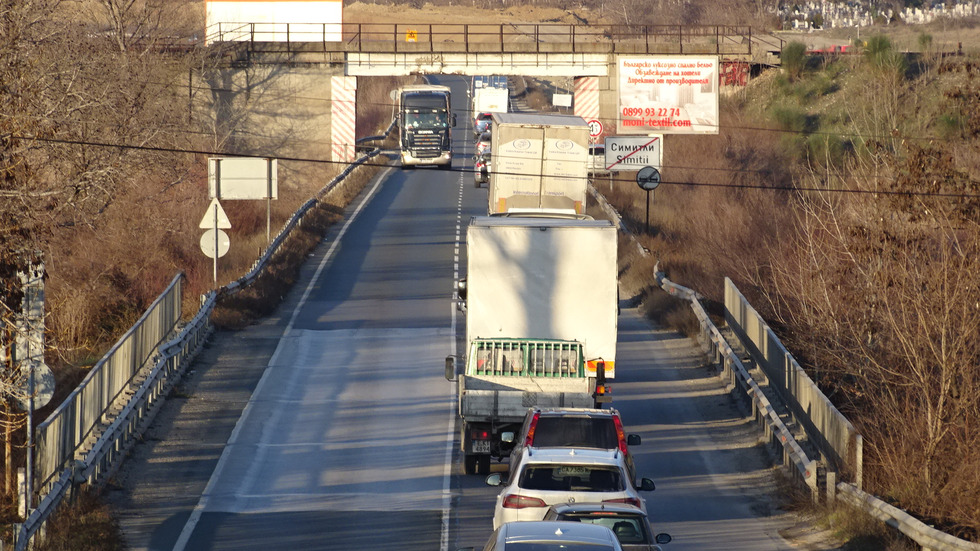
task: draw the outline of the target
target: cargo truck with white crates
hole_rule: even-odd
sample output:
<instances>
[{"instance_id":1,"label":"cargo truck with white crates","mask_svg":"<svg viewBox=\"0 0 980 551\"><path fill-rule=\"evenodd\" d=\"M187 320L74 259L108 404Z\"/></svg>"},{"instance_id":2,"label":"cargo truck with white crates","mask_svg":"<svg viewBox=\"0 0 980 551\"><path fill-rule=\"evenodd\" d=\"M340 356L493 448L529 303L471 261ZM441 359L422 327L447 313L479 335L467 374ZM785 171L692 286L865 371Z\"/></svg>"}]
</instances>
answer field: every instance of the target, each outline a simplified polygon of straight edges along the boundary
<instances>
[{"instance_id":1,"label":"cargo truck with white crates","mask_svg":"<svg viewBox=\"0 0 980 551\"><path fill-rule=\"evenodd\" d=\"M458 380L458 412L461 422L461 446L466 474L489 473L491 459L507 457L514 443L501 440L502 432L517 433L529 406L592 408L609 400L604 379L614 377L618 310L616 228L607 220L593 220L585 216L543 217L486 216L472 219L466 232L467 260L466 278L458 283L459 296L466 313L466 352L464 358L447 357L446 378Z\"/></svg>"},{"instance_id":2,"label":"cargo truck with white crates","mask_svg":"<svg viewBox=\"0 0 980 551\"><path fill-rule=\"evenodd\" d=\"M560 210L576 213L585 213L588 180L589 148L589 126L581 116L547 113L496 113L492 115L491 134L491 149L493 156L493 169L490 174L488 186L488 214L510 212L526 212L530 210Z\"/></svg>"}]
</instances>

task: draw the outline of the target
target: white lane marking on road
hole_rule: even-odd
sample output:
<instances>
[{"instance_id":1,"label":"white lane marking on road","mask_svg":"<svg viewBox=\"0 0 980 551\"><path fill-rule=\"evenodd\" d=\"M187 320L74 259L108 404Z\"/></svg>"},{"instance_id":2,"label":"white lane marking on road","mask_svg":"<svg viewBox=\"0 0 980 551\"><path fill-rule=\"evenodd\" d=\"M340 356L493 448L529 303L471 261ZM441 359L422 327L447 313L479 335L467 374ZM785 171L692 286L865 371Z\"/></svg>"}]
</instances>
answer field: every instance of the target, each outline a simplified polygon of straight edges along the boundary
<instances>
[{"instance_id":1,"label":"white lane marking on road","mask_svg":"<svg viewBox=\"0 0 980 551\"><path fill-rule=\"evenodd\" d=\"M275 365L289 334L292 330L299 313L312 291L325 267L332 257L343 237L352 223L364 207L368 203L392 169L388 168L377 178L375 184L345 223L325 254L293 313L281 339L252 395L259 395L266 382L271 371L268 367ZM251 396L225 446L217 464L206 486L198 503L188 519L174 547L174 551L184 551L196 526L200 519L208 503L209 496L229 459L230 450L238 438L241 427L252 409L253 401Z\"/></svg>"},{"instance_id":2,"label":"white lane marking on road","mask_svg":"<svg viewBox=\"0 0 980 551\"><path fill-rule=\"evenodd\" d=\"M449 381L450 390L449 411L446 441L446 451L444 465L442 524L441 533L440 551L449 551L449 532L451 516L451 483L454 435L455 434L456 394L456 386ZM459 197L457 205L456 235L452 283L454 287L459 277L459 264L460 232L463 186L462 173L459 179ZM453 300L450 301L451 311L450 351L453 357L457 356L456 336L457 326L456 292L455 287L452 292Z\"/></svg>"}]
</instances>

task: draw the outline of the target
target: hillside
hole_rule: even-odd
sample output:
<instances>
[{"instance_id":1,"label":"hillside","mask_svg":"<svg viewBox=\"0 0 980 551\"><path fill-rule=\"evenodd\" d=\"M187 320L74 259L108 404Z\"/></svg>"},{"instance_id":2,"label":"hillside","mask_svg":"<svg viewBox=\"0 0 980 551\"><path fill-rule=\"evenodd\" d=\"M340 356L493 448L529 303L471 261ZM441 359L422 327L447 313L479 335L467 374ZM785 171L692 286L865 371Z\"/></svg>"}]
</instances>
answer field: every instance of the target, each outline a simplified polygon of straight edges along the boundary
<instances>
[{"instance_id":1,"label":"hillside","mask_svg":"<svg viewBox=\"0 0 980 551\"><path fill-rule=\"evenodd\" d=\"M864 435L866 489L961 537L977 542L980 528L974 511L980 507L978 410L980 349L978 341L980 287L974 275L980 267L980 196L975 191L980 172L977 138L980 134L980 91L976 56L904 55L895 51L885 39L874 38L861 56L802 57L752 81L745 89L722 100L722 128L718 136L667 136L664 147L664 183L658 189L652 231L642 241L674 280L721 302L721 280L729 276L772 324L810 374ZM646 199L627 177L614 182L609 197L641 233ZM653 261L637 261L628 277L649 281ZM663 310L664 302L650 292L651 311Z\"/></svg>"}]
</instances>

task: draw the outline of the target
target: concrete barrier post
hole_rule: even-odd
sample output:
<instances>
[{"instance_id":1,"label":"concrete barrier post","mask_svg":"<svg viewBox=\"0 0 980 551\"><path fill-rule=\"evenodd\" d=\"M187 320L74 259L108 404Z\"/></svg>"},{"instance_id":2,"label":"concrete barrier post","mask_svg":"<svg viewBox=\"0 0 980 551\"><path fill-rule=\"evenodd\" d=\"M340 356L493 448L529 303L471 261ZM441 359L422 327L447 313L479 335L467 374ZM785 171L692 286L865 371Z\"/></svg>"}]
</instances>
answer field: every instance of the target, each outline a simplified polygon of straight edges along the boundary
<instances>
[{"instance_id":1,"label":"concrete barrier post","mask_svg":"<svg viewBox=\"0 0 980 551\"><path fill-rule=\"evenodd\" d=\"M826 485L827 495L826 499L828 504L834 503L836 499L836 492L837 472L829 470L826 473Z\"/></svg>"}]
</instances>

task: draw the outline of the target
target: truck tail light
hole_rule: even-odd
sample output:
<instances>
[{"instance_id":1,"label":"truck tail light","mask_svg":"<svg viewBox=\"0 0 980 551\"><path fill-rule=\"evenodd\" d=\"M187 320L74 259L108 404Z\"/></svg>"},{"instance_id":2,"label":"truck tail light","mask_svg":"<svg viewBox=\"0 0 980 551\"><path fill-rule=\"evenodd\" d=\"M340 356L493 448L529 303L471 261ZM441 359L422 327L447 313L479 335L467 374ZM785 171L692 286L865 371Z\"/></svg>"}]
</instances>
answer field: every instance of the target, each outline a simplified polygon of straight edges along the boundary
<instances>
[{"instance_id":1,"label":"truck tail light","mask_svg":"<svg viewBox=\"0 0 980 551\"><path fill-rule=\"evenodd\" d=\"M536 427L540 414L539 412L535 412L532 417L530 422L528 432L524 444L525 447L530 447L533 443L534 435Z\"/></svg>"},{"instance_id":2,"label":"truck tail light","mask_svg":"<svg viewBox=\"0 0 980 551\"><path fill-rule=\"evenodd\" d=\"M546 503L542 499L516 494L508 494L503 501L503 507L508 508L521 509L531 507L547 507Z\"/></svg>"},{"instance_id":3,"label":"truck tail light","mask_svg":"<svg viewBox=\"0 0 980 551\"><path fill-rule=\"evenodd\" d=\"M489 436L489 431L483 430L473 430L471 433L471 440L488 440L490 435Z\"/></svg>"}]
</instances>

